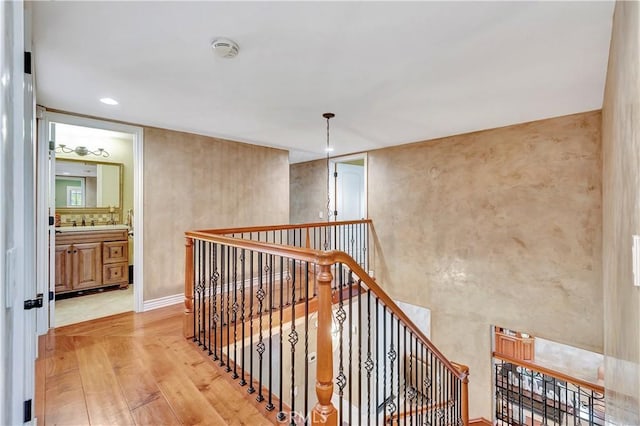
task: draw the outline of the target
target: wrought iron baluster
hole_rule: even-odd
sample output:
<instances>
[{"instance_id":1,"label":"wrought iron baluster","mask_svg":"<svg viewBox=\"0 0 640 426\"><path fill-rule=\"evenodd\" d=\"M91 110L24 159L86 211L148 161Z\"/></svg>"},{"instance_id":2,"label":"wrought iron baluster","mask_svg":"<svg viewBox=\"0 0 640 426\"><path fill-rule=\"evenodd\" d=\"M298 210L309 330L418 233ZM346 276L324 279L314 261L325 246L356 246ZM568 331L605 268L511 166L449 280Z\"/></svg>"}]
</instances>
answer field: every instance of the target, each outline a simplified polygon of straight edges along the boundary
<instances>
[{"instance_id":1,"label":"wrought iron baluster","mask_svg":"<svg viewBox=\"0 0 640 426\"><path fill-rule=\"evenodd\" d=\"M379 378L381 373L380 370L381 365L384 366L384 356L381 363L380 352L380 334L384 334L384 328L381 333L380 325L381 325L380 319L379 308L379 298L376 296L374 296L375 300L375 373L375 423L379 425L379 414L378 407L380 407L380 395Z\"/></svg>"},{"instance_id":2,"label":"wrought iron baluster","mask_svg":"<svg viewBox=\"0 0 640 426\"><path fill-rule=\"evenodd\" d=\"M279 256L280 261L279 264L280 274L279 307L279 311L280 315L279 322L279 375L279 413L282 414L283 408L283 379L284 375L283 366L283 360L284 356L283 347L283 307L284 285L284 266L283 257ZM293 318L293 322L295 322L295 318ZM282 234L280 234L281 238Z\"/></svg>"},{"instance_id":3,"label":"wrought iron baluster","mask_svg":"<svg viewBox=\"0 0 640 426\"><path fill-rule=\"evenodd\" d=\"M233 316L233 325L234 347L234 359L233 357L234 365L232 378L236 379L239 377L237 371L237 343L238 339L237 334L237 322L239 306L238 301L238 294L237 289L238 285L237 262L238 258L237 251L238 250L235 246L233 249L233 280L234 302L232 306Z\"/></svg>"},{"instance_id":4,"label":"wrought iron baluster","mask_svg":"<svg viewBox=\"0 0 640 426\"><path fill-rule=\"evenodd\" d=\"M372 341L371 332L372 323L371 320L371 290L367 288L367 358L364 365L367 372L367 424L371 424L371 373L374 366L372 358L371 345L371 339Z\"/></svg>"},{"instance_id":5,"label":"wrought iron baluster","mask_svg":"<svg viewBox=\"0 0 640 426\"><path fill-rule=\"evenodd\" d=\"M396 402L397 416L398 421L397 422L400 426L400 419L401 399L400 401L401 392L400 388L401 384L401 365L400 358L401 347L400 338L401 332L400 323L400 319L396 317L397 337L396 335L397 341L397 361L398 361L396 366L397 370L397 383Z\"/></svg>"},{"instance_id":6,"label":"wrought iron baluster","mask_svg":"<svg viewBox=\"0 0 640 426\"><path fill-rule=\"evenodd\" d=\"M241 332L242 345L241 350L241 379L239 383L242 386L246 385L245 374L246 374L245 365L245 359L244 340L246 335L245 332L245 325L246 319L245 310L246 302L245 298L246 276L246 253L245 249L241 249L240 259L241 265L241 321L242 325Z\"/></svg>"},{"instance_id":7,"label":"wrought iron baluster","mask_svg":"<svg viewBox=\"0 0 640 426\"><path fill-rule=\"evenodd\" d=\"M197 301L196 284L197 280L195 275L196 265L196 248L197 240L189 239L187 245L193 252L191 263L191 271L195 271L191 276L191 287L193 296L192 305L193 314L192 327L193 334L192 341L195 342L197 341L197 316Z\"/></svg>"},{"instance_id":8,"label":"wrought iron baluster","mask_svg":"<svg viewBox=\"0 0 640 426\"><path fill-rule=\"evenodd\" d=\"M357 373L358 381L358 425L362 424L361 412L362 412L362 354L362 347L363 343L361 338L362 334L362 315L361 292L360 290L362 281L358 280L357 294L358 308L358 318L356 335L358 347L358 375Z\"/></svg>"},{"instance_id":9,"label":"wrought iron baluster","mask_svg":"<svg viewBox=\"0 0 640 426\"><path fill-rule=\"evenodd\" d=\"M259 370L258 374L259 378L258 389L258 395L256 399L259 403L264 400L262 387L263 365L263 356L265 349L263 334L263 317L264 309L263 302L266 294L263 288L263 254L259 252L258 255L258 274L259 288L257 292L257 296L259 308L259 341L256 348L258 355L258 366Z\"/></svg>"},{"instance_id":10,"label":"wrought iron baluster","mask_svg":"<svg viewBox=\"0 0 640 426\"><path fill-rule=\"evenodd\" d=\"M206 296L205 292L206 288L205 267L205 263L204 259L206 247L206 241L200 241L200 247L198 259L199 263L199 277L200 299L201 306L200 310L201 320L201 328L199 337L199 341L203 351L207 350L206 339L205 341L207 318L206 313L207 309L206 304Z\"/></svg>"},{"instance_id":11,"label":"wrought iron baluster","mask_svg":"<svg viewBox=\"0 0 640 426\"><path fill-rule=\"evenodd\" d=\"M218 288L220 276L218 265L218 257L219 245L215 243L213 248L214 254L214 270L212 275L213 293L212 301L213 309L213 326L212 324L213 332L213 348L214 346L213 355L213 360L217 360L219 359L217 343L218 341L218 336L217 331L219 322L218 299Z\"/></svg>"},{"instance_id":12,"label":"wrought iron baluster","mask_svg":"<svg viewBox=\"0 0 640 426\"><path fill-rule=\"evenodd\" d=\"M226 372L231 372L230 362L231 360L230 352L231 348L231 341L230 336L232 304L231 303L231 293L230 289L232 278L233 280L232 274L231 259L233 251L231 246L227 246L227 259L226 298L227 298L226 305L226 341L227 355Z\"/></svg>"},{"instance_id":13,"label":"wrought iron baluster","mask_svg":"<svg viewBox=\"0 0 640 426\"><path fill-rule=\"evenodd\" d=\"M254 275L254 250L249 250L249 269L250 281L249 294L250 292L249 301L249 316L250 320L249 325L249 384L247 391L250 395L256 391L253 385L254 381L253 358L252 354L253 348L253 336L254 306L254 285L256 277ZM252 233L249 234L249 239L252 239Z\"/></svg>"},{"instance_id":14,"label":"wrought iron baluster","mask_svg":"<svg viewBox=\"0 0 640 426\"><path fill-rule=\"evenodd\" d=\"M286 276L288 281L293 280L292 287L292 293L291 316L292 320L291 325L291 329L288 340L291 346L291 367L290 371L291 405L290 403L292 413L296 413L295 406L295 350L299 337L296 328L296 283L296 260L292 258L293 266L293 277L290 275ZM295 424L292 418L291 420L291 424ZM305 381L305 388L308 387Z\"/></svg>"},{"instance_id":15,"label":"wrought iron baluster","mask_svg":"<svg viewBox=\"0 0 640 426\"><path fill-rule=\"evenodd\" d=\"M222 244L220 248L221 254L221 270L220 293L220 309L219 313L220 319L219 354L220 352L219 361L219 366L224 366L225 365L223 353L224 347L223 341L224 339L224 304L225 306L224 286L226 277L225 272L226 272L225 263L227 247Z\"/></svg>"},{"instance_id":16,"label":"wrought iron baluster","mask_svg":"<svg viewBox=\"0 0 640 426\"><path fill-rule=\"evenodd\" d=\"M407 409L407 386L406 382L407 366L407 349L406 332L407 330L403 323L402 326L403 337L402 341L403 347L402 358L403 362L403 366L402 375L399 368L399 386L401 385L400 380L401 376L403 383L402 385L404 401L403 399L404 406L403 409L403 413L406 413ZM406 421L407 417L406 414L403 418L403 424L406 426ZM398 319L398 325L400 322Z\"/></svg>"},{"instance_id":17,"label":"wrought iron baluster","mask_svg":"<svg viewBox=\"0 0 640 426\"><path fill-rule=\"evenodd\" d=\"M268 273L269 293L269 308L268 312L269 320L269 340L268 357L269 361L268 370L268 402L265 408L269 411L272 411L275 407L272 400L273 394L273 373L272 369L273 363L273 326L274 290L274 276L273 261L274 255L269 255L268 260L268 268L266 272Z\"/></svg>"},{"instance_id":18,"label":"wrought iron baluster","mask_svg":"<svg viewBox=\"0 0 640 426\"><path fill-rule=\"evenodd\" d=\"M348 423L352 425L352 408L353 404L352 397L352 387L353 381L352 376L353 368L352 363L353 341L353 307L352 284L352 275L349 271L349 279L347 284L348 298L348 308L349 312L348 317L348 336L349 340L348 357L348 383L349 387L348 394L349 399L348 416ZM344 292L343 287L339 291Z\"/></svg>"},{"instance_id":19,"label":"wrought iron baluster","mask_svg":"<svg viewBox=\"0 0 640 426\"><path fill-rule=\"evenodd\" d=\"M309 375L308 367L309 363L309 311L309 263L305 261L305 272L303 282L304 282L305 296L305 349L304 386L304 414L309 413L308 389ZM305 422L306 425L306 419Z\"/></svg>"},{"instance_id":20,"label":"wrought iron baluster","mask_svg":"<svg viewBox=\"0 0 640 426\"><path fill-rule=\"evenodd\" d=\"M206 336L207 312L207 301L206 296L207 280L205 279L206 275L206 264L205 260L206 256L206 246L207 242L201 240L201 247L199 256L200 270L199 274L201 289L201 301L202 307L201 311L202 321L201 339L202 349L204 351L208 349L206 340Z\"/></svg>"},{"instance_id":21,"label":"wrought iron baluster","mask_svg":"<svg viewBox=\"0 0 640 426\"><path fill-rule=\"evenodd\" d=\"M338 289L339 301L339 306L336 312L336 319L338 322L339 348L339 366L338 370L339 372L336 381L339 391L339 424L343 425L344 419L343 401L344 389L346 382L346 376L344 375L343 352L343 325L346 318L346 311L344 310L344 306L342 286L343 277L342 270L342 264L339 264L338 269L338 280L340 284Z\"/></svg>"}]
</instances>

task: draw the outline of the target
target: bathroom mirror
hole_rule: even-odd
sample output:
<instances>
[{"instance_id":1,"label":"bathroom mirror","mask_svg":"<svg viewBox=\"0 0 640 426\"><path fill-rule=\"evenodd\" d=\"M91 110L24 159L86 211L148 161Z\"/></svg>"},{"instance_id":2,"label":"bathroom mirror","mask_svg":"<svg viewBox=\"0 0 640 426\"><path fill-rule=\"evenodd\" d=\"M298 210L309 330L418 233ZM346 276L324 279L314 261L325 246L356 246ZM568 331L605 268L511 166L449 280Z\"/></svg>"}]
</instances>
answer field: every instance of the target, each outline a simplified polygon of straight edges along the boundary
<instances>
[{"instance_id":1,"label":"bathroom mirror","mask_svg":"<svg viewBox=\"0 0 640 426\"><path fill-rule=\"evenodd\" d=\"M55 200L56 210L63 209L87 209L98 211L111 208L120 209L122 205L123 164L119 163L110 163L86 160L56 159L55 164Z\"/></svg>"}]
</instances>

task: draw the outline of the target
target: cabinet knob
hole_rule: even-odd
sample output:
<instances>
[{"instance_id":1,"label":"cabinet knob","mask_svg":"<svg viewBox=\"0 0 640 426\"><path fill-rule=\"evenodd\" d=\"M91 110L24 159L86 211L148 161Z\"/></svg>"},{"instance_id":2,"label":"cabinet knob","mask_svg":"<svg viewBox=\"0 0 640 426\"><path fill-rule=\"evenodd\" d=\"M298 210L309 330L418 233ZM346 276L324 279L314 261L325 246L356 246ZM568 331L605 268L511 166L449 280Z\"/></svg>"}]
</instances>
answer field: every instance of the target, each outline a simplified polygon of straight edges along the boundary
<instances>
[{"instance_id":1,"label":"cabinet knob","mask_svg":"<svg viewBox=\"0 0 640 426\"><path fill-rule=\"evenodd\" d=\"M71 252L71 250L68 250L67 253L70 254Z\"/></svg>"},{"instance_id":2,"label":"cabinet knob","mask_svg":"<svg viewBox=\"0 0 640 426\"><path fill-rule=\"evenodd\" d=\"M77 250L73 250L73 253L77 253Z\"/></svg>"}]
</instances>

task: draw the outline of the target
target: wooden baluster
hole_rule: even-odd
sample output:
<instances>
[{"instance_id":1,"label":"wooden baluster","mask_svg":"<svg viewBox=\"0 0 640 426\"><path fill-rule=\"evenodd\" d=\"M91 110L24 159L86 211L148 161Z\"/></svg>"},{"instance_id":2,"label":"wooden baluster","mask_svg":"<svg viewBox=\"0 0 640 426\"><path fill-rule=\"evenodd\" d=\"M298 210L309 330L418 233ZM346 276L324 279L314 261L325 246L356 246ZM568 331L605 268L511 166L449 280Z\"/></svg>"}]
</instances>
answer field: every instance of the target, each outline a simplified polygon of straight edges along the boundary
<instances>
[{"instance_id":1,"label":"wooden baluster","mask_svg":"<svg viewBox=\"0 0 640 426\"><path fill-rule=\"evenodd\" d=\"M194 325L193 298L194 300L193 287L194 272L193 257L194 252L193 245L193 239L189 237L186 237L185 246L186 249L185 254L185 272L184 293L185 297L184 302L185 307L183 325L183 334L185 338L190 338L194 336L193 323Z\"/></svg>"},{"instance_id":2,"label":"wooden baluster","mask_svg":"<svg viewBox=\"0 0 640 426\"><path fill-rule=\"evenodd\" d=\"M310 249L311 248L310 243L310 232L308 226L306 229L306 238L305 247L306 249Z\"/></svg>"},{"instance_id":3,"label":"wooden baluster","mask_svg":"<svg viewBox=\"0 0 640 426\"><path fill-rule=\"evenodd\" d=\"M321 264L319 267L319 273L317 277L318 287L318 310L317 353L316 392L318 401L311 414L312 420L312 425L337 426L337 409L332 405L331 399L333 392L333 358L332 337L331 333L332 325L332 294L331 287L333 278L331 271L331 264Z\"/></svg>"}]
</instances>

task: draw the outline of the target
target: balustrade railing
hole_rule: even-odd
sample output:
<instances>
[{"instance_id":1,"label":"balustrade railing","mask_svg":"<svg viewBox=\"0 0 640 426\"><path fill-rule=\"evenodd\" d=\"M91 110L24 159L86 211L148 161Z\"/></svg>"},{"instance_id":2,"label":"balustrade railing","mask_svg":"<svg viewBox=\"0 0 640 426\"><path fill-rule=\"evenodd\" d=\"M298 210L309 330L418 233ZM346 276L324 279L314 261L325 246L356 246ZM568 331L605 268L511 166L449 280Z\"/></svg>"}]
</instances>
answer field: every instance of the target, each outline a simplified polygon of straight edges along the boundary
<instances>
[{"instance_id":1,"label":"balustrade railing","mask_svg":"<svg viewBox=\"0 0 640 426\"><path fill-rule=\"evenodd\" d=\"M229 229L187 232L184 336L191 338L268 410L274 413L274 421L292 424L430 424L455 425L468 423L467 368L449 362L396 305L368 274L369 221L329 223Z\"/></svg>"},{"instance_id":2,"label":"balustrade railing","mask_svg":"<svg viewBox=\"0 0 640 426\"><path fill-rule=\"evenodd\" d=\"M595 425L600 426L605 424L605 404L603 387L528 362L515 359L494 353L496 425L529 425L533 426L544 425Z\"/></svg>"}]
</instances>

